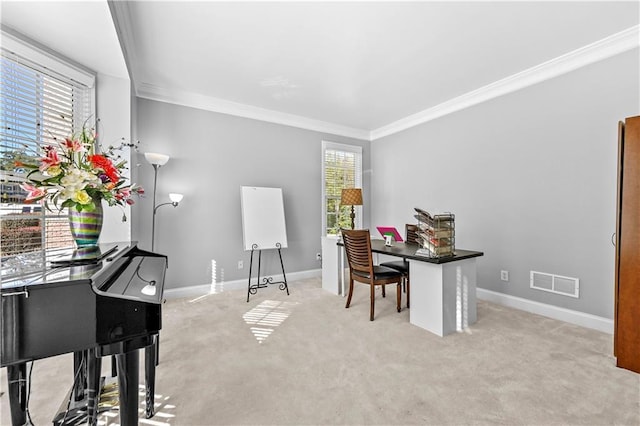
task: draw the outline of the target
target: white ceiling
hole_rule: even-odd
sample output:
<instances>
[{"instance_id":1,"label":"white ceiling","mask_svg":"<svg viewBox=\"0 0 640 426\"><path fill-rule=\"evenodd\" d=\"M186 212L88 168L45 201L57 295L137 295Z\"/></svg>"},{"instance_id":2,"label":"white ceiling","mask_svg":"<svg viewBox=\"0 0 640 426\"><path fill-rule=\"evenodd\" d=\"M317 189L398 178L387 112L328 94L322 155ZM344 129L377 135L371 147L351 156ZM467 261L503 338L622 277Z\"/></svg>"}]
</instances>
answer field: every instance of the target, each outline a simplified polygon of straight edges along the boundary
<instances>
[{"instance_id":1,"label":"white ceiling","mask_svg":"<svg viewBox=\"0 0 640 426\"><path fill-rule=\"evenodd\" d=\"M107 2L103 0L85 1L18 1L0 0L0 22L39 43L94 71L121 78L129 78Z\"/></svg>"},{"instance_id":2,"label":"white ceiling","mask_svg":"<svg viewBox=\"0 0 640 426\"><path fill-rule=\"evenodd\" d=\"M111 4L137 95L304 127L332 130L347 135L364 137L457 98L635 26L635 39L640 18L639 2L520 2L251 2L119 1ZM127 74L105 1L81 2L16 2L3 0L1 7L3 23L95 70L120 77Z\"/></svg>"}]
</instances>

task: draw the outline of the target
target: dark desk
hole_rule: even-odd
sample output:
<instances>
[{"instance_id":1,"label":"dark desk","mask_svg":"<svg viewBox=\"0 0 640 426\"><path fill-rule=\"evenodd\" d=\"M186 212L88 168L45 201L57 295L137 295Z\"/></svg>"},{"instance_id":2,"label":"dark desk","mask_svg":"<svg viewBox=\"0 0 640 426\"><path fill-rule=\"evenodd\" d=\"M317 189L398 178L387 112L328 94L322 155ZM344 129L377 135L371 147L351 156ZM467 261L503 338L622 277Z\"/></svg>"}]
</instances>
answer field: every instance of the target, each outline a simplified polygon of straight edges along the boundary
<instances>
[{"instance_id":1,"label":"dark desk","mask_svg":"<svg viewBox=\"0 0 640 426\"><path fill-rule=\"evenodd\" d=\"M372 239L371 244L372 252L382 254L436 264L441 264L458 261L471 258L483 256L483 252L467 250L456 249L453 256L441 257L432 258L415 254L418 246L410 244L406 244L401 242L395 242L390 246L386 246L384 240L376 239ZM343 245L343 243L339 241L338 245Z\"/></svg>"},{"instance_id":2,"label":"dark desk","mask_svg":"<svg viewBox=\"0 0 640 426\"><path fill-rule=\"evenodd\" d=\"M390 247L385 245L384 240L371 239L371 250L378 255L378 264L389 259L382 259L388 256L408 259L411 278L411 296L410 323L416 325L440 336L463 330L477 320L476 302L476 258L483 256L483 252L457 249L454 256L434 258L416 255L417 246L408 244L395 242ZM338 276L342 295L345 296L345 283L344 274L339 274L346 267L343 249L339 248ZM336 241L338 248L343 245L342 241ZM331 276L334 272L327 272L327 276ZM327 259L323 259L323 269ZM333 262L327 262L328 267ZM323 281L326 275L323 271Z\"/></svg>"}]
</instances>

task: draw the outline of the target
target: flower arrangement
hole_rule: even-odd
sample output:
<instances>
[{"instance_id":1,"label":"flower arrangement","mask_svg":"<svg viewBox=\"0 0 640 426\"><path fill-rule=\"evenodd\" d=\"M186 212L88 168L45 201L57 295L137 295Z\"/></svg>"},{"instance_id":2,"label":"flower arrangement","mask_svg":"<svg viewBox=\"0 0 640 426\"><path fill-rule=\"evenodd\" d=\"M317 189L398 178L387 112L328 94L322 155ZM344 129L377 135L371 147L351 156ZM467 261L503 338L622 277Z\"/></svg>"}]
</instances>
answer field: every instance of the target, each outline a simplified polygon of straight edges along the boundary
<instances>
[{"instance_id":1,"label":"flower arrangement","mask_svg":"<svg viewBox=\"0 0 640 426\"><path fill-rule=\"evenodd\" d=\"M43 201L46 209L50 210L49 203L53 204L60 210L64 208L74 209L79 212L95 210L101 200L105 200L109 206L134 204L133 194L144 194L143 188L133 184L126 184L126 180L121 176L126 167L126 162L115 152L121 148L110 147L104 152L97 153L97 134L94 129L87 129L84 125L81 131L68 137L62 143L54 137L54 143L43 146L39 164L15 164L29 170L25 181L21 186L28 193L26 201Z\"/></svg>"}]
</instances>

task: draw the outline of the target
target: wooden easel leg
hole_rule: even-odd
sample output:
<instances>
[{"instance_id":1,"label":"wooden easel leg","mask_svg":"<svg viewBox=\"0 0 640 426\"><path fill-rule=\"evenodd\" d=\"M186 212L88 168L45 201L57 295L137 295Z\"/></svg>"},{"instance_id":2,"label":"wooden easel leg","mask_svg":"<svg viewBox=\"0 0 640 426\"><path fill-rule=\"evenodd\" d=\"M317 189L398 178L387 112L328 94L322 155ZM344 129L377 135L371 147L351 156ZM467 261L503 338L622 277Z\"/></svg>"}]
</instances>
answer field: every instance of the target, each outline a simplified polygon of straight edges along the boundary
<instances>
[{"instance_id":1,"label":"wooden easel leg","mask_svg":"<svg viewBox=\"0 0 640 426\"><path fill-rule=\"evenodd\" d=\"M283 275L283 280L284 290L285 288L288 296L289 294L289 293L286 276L282 258L281 254L281 250L279 246L278 248L278 252Z\"/></svg>"},{"instance_id":2,"label":"wooden easel leg","mask_svg":"<svg viewBox=\"0 0 640 426\"><path fill-rule=\"evenodd\" d=\"M249 302L249 299L251 291L251 278L252 274L253 256L254 251L252 248L251 253L250 260L249 277L248 281L247 298L247 302Z\"/></svg>"},{"instance_id":3,"label":"wooden easel leg","mask_svg":"<svg viewBox=\"0 0 640 426\"><path fill-rule=\"evenodd\" d=\"M260 286L260 281L261 263L261 258L262 250L259 250L258 259L258 267L257 276L256 293L257 291L257 290Z\"/></svg>"},{"instance_id":4,"label":"wooden easel leg","mask_svg":"<svg viewBox=\"0 0 640 426\"><path fill-rule=\"evenodd\" d=\"M251 255L250 266L247 295L247 302L249 302L250 294L256 294L259 288L266 288L270 284L280 284L280 290L286 290L288 296L289 292L287 280L281 253L280 245L278 242L277 244L278 253L283 275L283 281L274 282L272 277L267 277L263 278L263 282L261 284L261 258L262 250L259 250L255 244L252 248ZM252 274L253 270L253 255L255 250L258 250L257 281L255 285L251 285Z\"/></svg>"}]
</instances>

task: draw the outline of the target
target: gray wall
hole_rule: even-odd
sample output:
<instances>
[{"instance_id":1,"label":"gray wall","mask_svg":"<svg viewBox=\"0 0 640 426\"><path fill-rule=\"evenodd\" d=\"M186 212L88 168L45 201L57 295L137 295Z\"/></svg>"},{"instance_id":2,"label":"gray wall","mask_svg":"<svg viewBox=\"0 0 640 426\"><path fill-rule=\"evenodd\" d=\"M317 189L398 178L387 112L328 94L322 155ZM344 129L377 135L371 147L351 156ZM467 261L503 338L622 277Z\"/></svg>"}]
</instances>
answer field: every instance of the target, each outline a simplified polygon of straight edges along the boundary
<instances>
[{"instance_id":1,"label":"gray wall","mask_svg":"<svg viewBox=\"0 0 640 426\"><path fill-rule=\"evenodd\" d=\"M177 209L167 205L157 210L155 250L170 256L166 288L173 288L211 283L211 261L216 260L217 282L248 278L250 252L244 252L241 221L240 186L279 187L283 189L288 248L283 250L284 265L287 273L321 268L315 254L320 252L321 218L321 140L359 145L363 147L363 158L365 205L369 198L369 142L352 139L144 99L137 99L136 132L144 151L166 153L172 157L159 171L157 203L168 201L168 192L180 192L186 196ZM142 248L150 248L152 208L153 169L139 153L138 181L147 191L146 197L136 204L133 228ZM277 252L270 250L263 254L263 270L269 273L280 273ZM244 269L237 270L238 260L244 260ZM365 226L369 226L368 209L365 209Z\"/></svg>"},{"instance_id":2,"label":"gray wall","mask_svg":"<svg viewBox=\"0 0 640 426\"><path fill-rule=\"evenodd\" d=\"M405 222L414 223L413 207L421 207L433 213L449 211L456 215L456 247L484 251L486 255L478 260L478 287L608 318L613 316L614 251L610 238L615 229L617 138L617 121L639 113L639 52L635 50L519 91L372 142L372 195L371 222L373 226L392 224L402 228ZM529 270L580 278L580 299L529 289ZM502 269L510 271L510 282L499 281Z\"/></svg>"},{"instance_id":3,"label":"gray wall","mask_svg":"<svg viewBox=\"0 0 640 426\"><path fill-rule=\"evenodd\" d=\"M134 87L131 84L128 96L130 107L130 120L131 124L130 131L130 140L134 143L139 144L139 138L137 134L137 100ZM130 225L131 239L133 241L143 241L140 230L140 215L143 211L139 209L141 200L137 198L136 203L131 208L131 219L130 223L136 225ZM143 157L136 152L133 148L130 152L130 162L131 182L140 184L140 177ZM147 169L144 169L142 175L148 175ZM138 145L138 150L141 149Z\"/></svg>"},{"instance_id":4,"label":"gray wall","mask_svg":"<svg viewBox=\"0 0 640 426\"><path fill-rule=\"evenodd\" d=\"M105 149L110 145L118 146L124 137L126 142L130 142L131 117L130 113L132 105L129 96L131 85L129 79L122 79L99 73L97 77L96 112L95 116L100 118L100 123L97 129L101 143ZM104 208L104 222L100 239L102 243L109 242L128 241L132 239L131 232L131 210L129 206L107 207L107 203L103 203ZM136 167L131 162L131 152L130 148L125 148L121 154L128 163L129 169L135 171ZM122 221L123 215L127 217L127 221Z\"/></svg>"}]
</instances>

